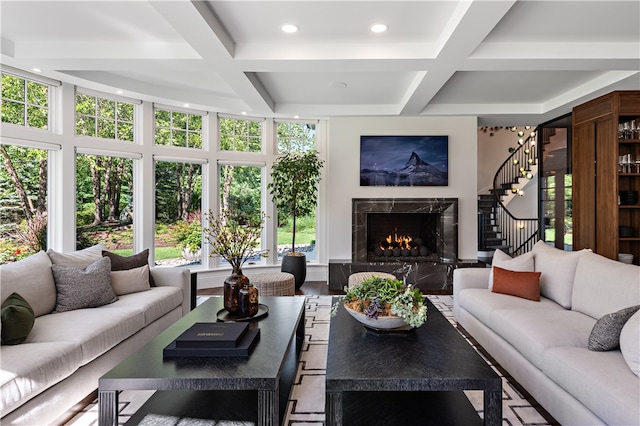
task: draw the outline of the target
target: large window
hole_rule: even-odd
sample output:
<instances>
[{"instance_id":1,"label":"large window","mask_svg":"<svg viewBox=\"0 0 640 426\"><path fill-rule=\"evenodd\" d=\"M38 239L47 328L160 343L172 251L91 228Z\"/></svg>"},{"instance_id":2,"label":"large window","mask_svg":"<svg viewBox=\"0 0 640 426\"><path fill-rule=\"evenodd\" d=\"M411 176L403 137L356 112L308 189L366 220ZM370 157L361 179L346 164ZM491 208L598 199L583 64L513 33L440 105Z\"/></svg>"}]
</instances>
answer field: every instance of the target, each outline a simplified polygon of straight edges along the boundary
<instances>
[{"instance_id":1,"label":"large window","mask_svg":"<svg viewBox=\"0 0 640 426\"><path fill-rule=\"evenodd\" d=\"M316 149L316 123L283 122L277 122L277 147L278 153L303 152Z\"/></svg>"},{"instance_id":2,"label":"large window","mask_svg":"<svg viewBox=\"0 0 640 426\"><path fill-rule=\"evenodd\" d=\"M263 121L257 121L227 118L219 118L220 151L227 151L252 152L261 152L262 146Z\"/></svg>"},{"instance_id":3,"label":"large window","mask_svg":"<svg viewBox=\"0 0 640 426\"><path fill-rule=\"evenodd\" d=\"M179 147L202 148L202 115L179 112L156 108L155 111L155 144L162 145Z\"/></svg>"},{"instance_id":4,"label":"large window","mask_svg":"<svg viewBox=\"0 0 640 426\"><path fill-rule=\"evenodd\" d=\"M134 140L134 105L130 103L104 98L80 92L76 92L76 134L78 135L133 142Z\"/></svg>"},{"instance_id":5,"label":"large window","mask_svg":"<svg viewBox=\"0 0 640 426\"><path fill-rule=\"evenodd\" d=\"M219 164L220 198L220 207L224 210L229 210L240 211L248 216L259 216L263 210L261 203L262 186L261 182L262 171L262 167L231 164ZM261 256L257 256L248 260L248 265L260 260ZM261 240L261 248L266 250L266 248ZM226 261L220 257L220 262L224 264Z\"/></svg>"},{"instance_id":6,"label":"large window","mask_svg":"<svg viewBox=\"0 0 640 426\"><path fill-rule=\"evenodd\" d=\"M78 154L76 158L76 239L77 249L82 249L98 243L104 243L109 250L124 256L133 255L133 160L129 158L123 158L108 156Z\"/></svg>"},{"instance_id":7,"label":"large window","mask_svg":"<svg viewBox=\"0 0 640 426\"><path fill-rule=\"evenodd\" d=\"M7 145L0 145L0 156L3 165L0 169L0 264L16 261L42 250L46 250L47 222L47 174L48 154L46 150Z\"/></svg>"},{"instance_id":8,"label":"large window","mask_svg":"<svg viewBox=\"0 0 640 426\"><path fill-rule=\"evenodd\" d=\"M156 207L155 230L155 258L156 264L167 265L178 265L200 263L202 259L201 247L202 243L202 225L201 214L202 192L202 166L198 164L166 161L157 161L155 168Z\"/></svg>"},{"instance_id":9,"label":"large window","mask_svg":"<svg viewBox=\"0 0 640 426\"><path fill-rule=\"evenodd\" d=\"M2 73L2 104L1 108L2 122L28 127L43 129L49 129L49 86L27 79L8 74Z\"/></svg>"},{"instance_id":10,"label":"large window","mask_svg":"<svg viewBox=\"0 0 640 426\"><path fill-rule=\"evenodd\" d=\"M316 149L316 123L285 122L277 122L277 145L278 153L285 153L296 152L300 153ZM316 260L316 212L307 216L297 218L296 227L296 251L303 252L308 260ZM291 250L291 245L293 238L293 222L291 217L280 214L278 214L277 233L278 259L281 259L284 253Z\"/></svg>"}]
</instances>

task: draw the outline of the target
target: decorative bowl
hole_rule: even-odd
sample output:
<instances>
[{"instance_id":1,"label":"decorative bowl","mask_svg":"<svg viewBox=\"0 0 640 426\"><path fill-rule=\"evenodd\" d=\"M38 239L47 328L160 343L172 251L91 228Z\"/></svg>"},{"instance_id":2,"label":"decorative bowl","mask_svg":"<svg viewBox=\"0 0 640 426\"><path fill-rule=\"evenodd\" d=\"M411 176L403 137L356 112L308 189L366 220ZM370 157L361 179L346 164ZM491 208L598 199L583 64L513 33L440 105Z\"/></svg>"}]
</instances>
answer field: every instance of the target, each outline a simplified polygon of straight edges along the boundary
<instances>
[{"instance_id":1,"label":"decorative bowl","mask_svg":"<svg viewBox=\"0 0 640 426\"><path fill-rule=\"evenodd\" d=\"M403 318L398 316L379 316L376 318L371 318L361 312L352 309L345 305L343 306L349 314L361 323L366 326L376 329L394 329L406 326L410 328L405 322Z\"/></svg>"}]
</instances>

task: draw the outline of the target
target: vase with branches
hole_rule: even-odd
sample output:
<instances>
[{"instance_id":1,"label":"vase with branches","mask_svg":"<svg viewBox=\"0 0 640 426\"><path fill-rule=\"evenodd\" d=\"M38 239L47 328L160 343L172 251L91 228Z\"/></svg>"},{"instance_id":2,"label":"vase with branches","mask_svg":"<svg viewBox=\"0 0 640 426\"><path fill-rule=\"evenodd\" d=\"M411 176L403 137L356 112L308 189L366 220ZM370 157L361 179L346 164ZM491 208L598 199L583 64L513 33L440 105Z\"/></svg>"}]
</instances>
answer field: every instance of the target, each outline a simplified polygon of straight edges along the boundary
<instances>
[{"instance_id":1,"label":"vase with branches","mask_svg":"<svg viewBox=\"0 0 640 426\"><path fill-rule=\"evenodd\" d=\"M238 210L223 209L219 214L215 214L210 210L207 216L208 226L202 230L210 246L212 255L225 259L232 266L232 275L225 279L224 292L224 308L233 313L238 312L238 293L241 288L249 283L249 279L242 274L242 267L248 259L257 256L267 257L269 250L259 248L260 239L266 216L263 212L251 216Z\"/></svg>"}]
</instances>

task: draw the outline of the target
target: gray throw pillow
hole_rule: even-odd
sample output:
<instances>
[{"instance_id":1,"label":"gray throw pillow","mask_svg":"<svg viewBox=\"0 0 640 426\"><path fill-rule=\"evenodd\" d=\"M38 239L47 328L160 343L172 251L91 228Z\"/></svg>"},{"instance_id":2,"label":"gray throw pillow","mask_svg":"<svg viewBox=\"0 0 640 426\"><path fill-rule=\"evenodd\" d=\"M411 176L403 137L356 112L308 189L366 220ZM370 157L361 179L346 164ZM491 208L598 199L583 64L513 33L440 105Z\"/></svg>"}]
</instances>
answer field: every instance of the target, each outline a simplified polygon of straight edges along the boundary
<instances>
[{"instance_id":1,"label":"gray throw pillow","mask_svg":"<svg viewBox=\"0 0 640 426\"><path fill-rule=\"evenodd\" d=\"M640 309L640 305L625 308L613 313L605 315L598 320L591 331L588 342L588 349L592 351L607 351L615 349L619 346L621 330L627 321Z\"/></svg>"},{"instance_id":2,"label":"gray throw pillow","mask_svg":"<svg viewBox=\"0 0 640 426\"><path fill-rule=\"evenodd\" d=\"M111 285L111 260L107 257L103 257L83 269L78 269L70 266L52 265L52 270L57 292L55 312L63 312L78 309L96 307L115 302L118 298Z\"/></svg>"}]
</instances>

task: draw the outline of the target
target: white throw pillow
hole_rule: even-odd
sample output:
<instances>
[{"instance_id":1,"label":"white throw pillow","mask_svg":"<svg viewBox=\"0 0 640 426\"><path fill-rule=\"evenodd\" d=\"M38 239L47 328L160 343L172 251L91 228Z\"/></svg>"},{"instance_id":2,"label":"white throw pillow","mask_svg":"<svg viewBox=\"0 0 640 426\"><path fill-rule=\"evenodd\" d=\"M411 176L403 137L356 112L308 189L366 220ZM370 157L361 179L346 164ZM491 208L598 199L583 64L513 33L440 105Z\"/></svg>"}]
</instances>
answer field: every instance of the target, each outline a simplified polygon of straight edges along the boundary
<instances>
[{"instance_id":1,"label":"white throw pillow","mask_svg":"<svg viewBox=\"0 0 640 426\"><path fill-rule=\"evenodd\" d=\"M103 250L107 250L107 247L101 243L100 243L93 246L80 250L74 252L66 253L57 252L51 249L47 251L53 265L69 266L80 269L86 268L88 266L101 258Z\"/></svg>"},{"instance_id":2,"label":"white throw pillow","mask_svg":"<svg viewBox=\"0 0 640 426\"><path fill-rule=\"evenodd\" d=\"M564 251L551 246L542 241L538 241L533 248L535 272L542 272L540 280L540 289L541 295L554 301L567 309L571 308L572 291L575 273L579 257L583 251L570 252L572 251Z\"/></svg>"},{"instance_id":3,"label":"white throw pillow","mask_svg":"<svg viewBox=\"0 0 640 426\"><path fill-rule=\"evenodd\" d=\"M115 271L111 271L111 285L116 295L120 296L121 295L150 290L149 275L149 267L147 265L127 270Z\"/></svg>"},{"instance_id":4,"label":"white throw pillow","mask_svg":"<svg viewBox=\"0 0 640 426\"><path fill-rule=\"evenodd\" d=\"M623 327L620 336L620 349L625 361L634 374L640 377L640 311L638 311L629 319Z\"/></svg>"},{"instance_id":5,"label":"white throw pillow","mask_svg":"<svg viewBox=\"0 0 640 426\"><path fill-rule=\"evenodd\" d=\"M54 310L56 302L56 289L51 269L52 265L50 259L44 251L39 252L15 263L4 264L0 266L0 281L1 287L0 289L1 303L13 292L19 293L29 303L33 310L36 317L50 313Z\"/></svg>"},{"instance_id":6,"label":"white throw pillow","mask_svg":"<svg viewBox=\"0 0 640 426\"><path fill-rule=\"evenodd\" d=\"M492 262L492 268L489 275L488 289L493 289L493 266L512 271L525 272L534 272L534 257L532 252L529 252L514 258L500 250L495 250Z\"/></svg>"}]
</instances>

